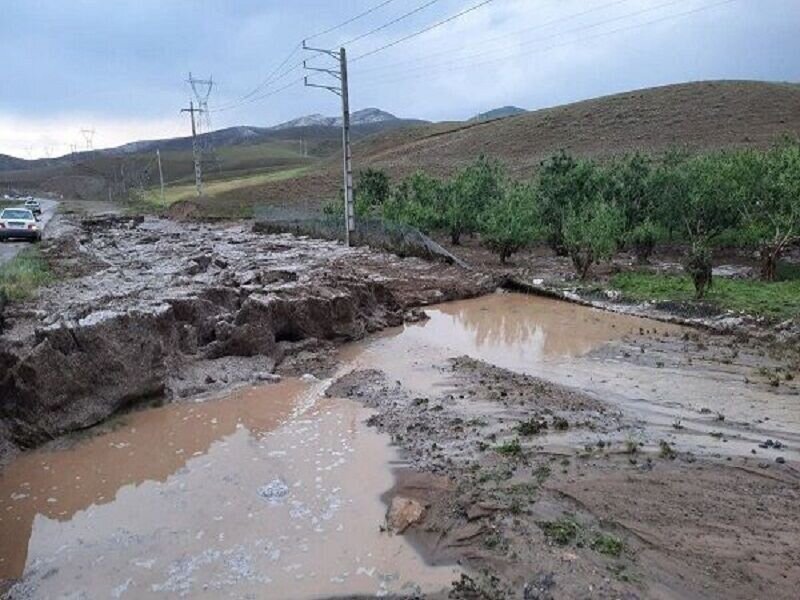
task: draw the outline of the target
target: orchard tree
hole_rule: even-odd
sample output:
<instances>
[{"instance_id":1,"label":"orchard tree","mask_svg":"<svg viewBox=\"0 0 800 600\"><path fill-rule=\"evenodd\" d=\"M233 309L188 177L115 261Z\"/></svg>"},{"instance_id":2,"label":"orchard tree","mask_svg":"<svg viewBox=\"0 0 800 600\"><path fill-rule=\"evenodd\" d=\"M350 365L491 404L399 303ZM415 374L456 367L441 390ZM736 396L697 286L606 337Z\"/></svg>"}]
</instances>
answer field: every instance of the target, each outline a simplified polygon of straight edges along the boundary
<instances>
[{"instance_id":1,"label":"orchard tree","mask_svg":"<svg viewBox=\"0 0 800 600\"><path fill-rule=\"evenodd\" d=\"M800 238L800 142L788 140L765 153L752 150L741 151L735 156L736 180L735 199L741 214L745 236L757 243L761 264L761 278L765 281L774 281L777 276L777 264L785 249Z\"/></svg>"},{"instance_id":2,"label":"orchard tree","mask_svg":"<svg viewBox=\"0 0 800 600\"><path fill-rule=\"evenodd\" d=\"M459 171L446 186L444 190L443 217L445 228L450 236L453 245L459 245L462 235L478 232L480 217L485 208L502 197L505 178L504 170L498 161L493 161L481 156L476 162Z\"/></svg>"},{"instance_id":3,"label":"orchard tree","mask_svg":"<svg viewBox=\"0 0 800 600\"><path fill-rule=\"evenodd\" d=\"M546 239L549 246L560 256L568 253L564 237L564 221L567 213L579 211L582 206L596 199L603 184L602 176L594 162L579 160L562 151L543 163L539 175L539 190L542 222L547 226Z\"/></svg>"},{"instance_id":4,"label":"orchard tree","mask_svg":"<svg viewBox=\"0 0 800 600\"><path fill-rule=\"evenodd\" d=\"M480 224L481 242L498 255L502 265L510 256L536 241L541 231L540 222L537 214L536 191L532 184L514 182L506 185L500 197L489 204L484 213Z\"/></svg>"},{"instance_id":5,"label":"orchard tree","mask_svg":"<svg viewBox=\"0 0 800 600\"><path fill-rule=\"evenodd\" d=\"M695 287L697 300L703 298L712 283L712 265L711 242L725 230L736 226L739 221L739 213L735 207L736 176L736 165L730 153L719 153L712 155L696 157L687 163L687 191L681 210L681 218L690 246L684 261L684 268L691 277Z\"/></svg>"},{"instance_id":6,"label":"orchard tree","mask_svg":"<svg viewBox=\"0 0 800 600\"><path fill-rule=\"evenodd\" d=\"M564 216L562 227L562 233L566 249L581 280L586 280L593 263L612 257L617 248L617 244L622 232L623 217L619 208L599 197L580 206L570 207Z\"/></svg>"},{"instance_id":7,"label":"orchard tree","mask_svg":"<svg viewBox=\"0 0 800 600\"><path fill-rule=\"evenodd\" d=\"M631 249L639 263L647 263L655 247L657 232L654 222L655 210L655 198L653 170L651 160L642 154L636 153L616 161L608 167L604 193L620 210L623 221L624 233L620 242Z\"/></svg>"},{"instance_id":8,"label":"orchard tree","mask_svg":"<svg viewBox=\"0 0 800 600\"><path fill-rule=\"evenodd\" d=\"M415 227L427 233L443 227L445 223L442 213L442 205L446 196L446 186L439 180L420 171L406 178L392 190L388 199L384 202L382 213L384 218L389 221L408 225Z\"/></svg>"},{"instance_id":9,"label":"orchard tree","mask_svg":"<svg viewBox=\"0 0 800 600\"><path fill-rule=\"evenodd\" d=\"M687 163L690 159L690 153L684 149L673 148L666 152L651 173L651 182L653 209L652 220L667 232L668 240L672 242L676 231L683 231L682 207L689 190L689 183Z\"/></svg>"},{"instance_id":10,"label":"orchard tree","mask_svg":"<svg viewBox=\"0 0 800 600\"><path fill-rule=\"evenodd\" d=\"M372 168L368 168L358 172L354 188L355 196L355 206L357 214L370 214L380 210L383 205L388 199L391 192L390 180L388 176L384 171Z\"/></svg>"}]
</instances>

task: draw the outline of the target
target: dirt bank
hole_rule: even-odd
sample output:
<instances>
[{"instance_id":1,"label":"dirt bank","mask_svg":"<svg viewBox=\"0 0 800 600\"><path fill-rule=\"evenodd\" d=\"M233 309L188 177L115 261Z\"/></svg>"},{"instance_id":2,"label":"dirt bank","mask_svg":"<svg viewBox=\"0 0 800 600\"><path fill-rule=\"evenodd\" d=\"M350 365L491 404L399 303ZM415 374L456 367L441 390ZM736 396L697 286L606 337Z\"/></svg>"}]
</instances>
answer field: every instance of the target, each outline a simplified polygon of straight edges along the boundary
<instances>
[{"instance_id":1,"label":"dirt bank","mask_svg":"<svg viewBox=\"0 0 800 600\"><path fill-rule=\"evenodd\" d=\"M751 598L756 597L793 598L800 582L800 533L794 508L800 497L800 479L794 467L762 468L755 459L714 460L676 451L667 440L654 445L639 441L636 417L584 393L462 356L439 365L447 386L423 397L377 370L357 370L339 380L328 393L358 399L379 411L370 423L389 433L406 452L413 467L398 472L398 484L387 496L412 499L426 508L423 517L406 532L432 561L457 559L473 573L459 584L457 597L484 598L613 598Z\"/></svg>"},{"instance_id":2,"label":"dirt bank","mask_svg":"<svg viewBox=\"0 0 800 600\"><path fill-rule=\"evenodd\" d=\"M495 286L492 278L454 268L316 240L253 234L248 224L216 225L188 224L150 218L96 217L61 225L58 237L43 248L55 272L68 279L42 290L37 301L6 310L6 328L0 341L0 463L16 447L28 448L73 430L88 427L145 398L176 400L267 377L277 368L288 372L320 367L319 360L331 343L357 339L370 332L411 319L416 306L484 293Z\"/></svg>"}]
</instances>

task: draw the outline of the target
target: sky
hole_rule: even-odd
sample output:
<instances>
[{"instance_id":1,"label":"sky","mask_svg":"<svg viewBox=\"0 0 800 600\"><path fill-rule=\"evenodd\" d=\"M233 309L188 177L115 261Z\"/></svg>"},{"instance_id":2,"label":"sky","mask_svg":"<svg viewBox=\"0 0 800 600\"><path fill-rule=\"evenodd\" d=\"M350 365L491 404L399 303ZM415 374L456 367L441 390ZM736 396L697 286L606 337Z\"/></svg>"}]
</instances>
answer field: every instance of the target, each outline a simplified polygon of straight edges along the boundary
<instances>
[{"instance_id":1,"label":"sky","mask_svg":"<svg viewBox=\"0 0 800 600\"><path fill-rule=\"evenodd\" d=\"M180 113L193 95L187 77L213 78L208 125L214 129L235 125L269 126L309 113L340 114L340 100L327 90L302 87L302 59L319 68L335 68L333 59L297 48L304 37L313 48L347 48L351 109L377 107L402 117L456 121L505 104L536 109L627 90L681 82L712 79L745 79L800 82L800 0L412 0L0 0L0 153L27 158L66 155L72 146L87 147L82 130L93 130L93 148L110 147L136 140L189 135L189 116ZM477 6L474 10L374 54L369 53ZM331 84L327 75L315 73L311 80ZM369 11L366 15L322 35L317 35Z\"/></svg>"}]
</instances>

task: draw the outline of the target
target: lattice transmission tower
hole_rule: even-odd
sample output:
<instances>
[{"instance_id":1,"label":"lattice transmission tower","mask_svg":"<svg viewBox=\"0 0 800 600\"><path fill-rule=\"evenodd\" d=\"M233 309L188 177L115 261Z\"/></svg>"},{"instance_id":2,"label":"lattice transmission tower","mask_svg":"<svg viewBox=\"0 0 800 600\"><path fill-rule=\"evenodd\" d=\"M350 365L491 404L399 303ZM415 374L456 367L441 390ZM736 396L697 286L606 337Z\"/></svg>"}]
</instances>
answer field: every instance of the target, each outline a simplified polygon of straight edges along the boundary
<instances>
[{"instance_id":1,"label":"lattice transmission tower","mask_svg":"<svg viewBox=\"0 0 800 600\"><path fill-rule=\"evenodd\" d=\"M216 153L210 135L212 130L211 119L211 115L209 109L209 100L214 87L213 75L206 79L195 78L190 71L187 81L191 88L197 103L198 116L196 120L198 142L203 160L208 167L219 169Z\"/></svg>"}]
</instances>

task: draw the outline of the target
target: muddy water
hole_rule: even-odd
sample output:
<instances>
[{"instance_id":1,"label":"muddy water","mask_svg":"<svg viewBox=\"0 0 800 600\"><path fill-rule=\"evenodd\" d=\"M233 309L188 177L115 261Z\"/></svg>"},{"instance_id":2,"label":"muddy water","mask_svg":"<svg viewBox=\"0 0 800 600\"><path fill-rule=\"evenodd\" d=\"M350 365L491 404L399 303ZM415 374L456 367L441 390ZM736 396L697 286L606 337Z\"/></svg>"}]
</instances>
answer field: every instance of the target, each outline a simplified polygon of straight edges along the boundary
<instances>
[{"instance_id":1,"label":"muddy water","mask_svg":"<svg viewBox=\"0 0 800 600\"><path fill-rule=\"evenodd\" d=\"M348 359L366 368L379 368L422 396L449 388L448 374L441 369L442 358L467 355L513 371L531 375L583 390L620 409L634 427L605 441L626 442L632 430L636 440L655 449L663 438L682 451L711 455L750 456L755 449L760 459L772 461L778 456L800 460L800 418L796 394L780 393L745 383L749 372L714 365L688 368L680 350L653 359L650 365L636 364L623 355L663 335L676 340L687 330L679 326L604 311L550 299L518 294L495 294L472 300L447 303L427 309L428 320L410 325L344 353ZM559 451L598 442L598 435L568 433L542 437L548 450ZM779 439L790 446L779 451L758 449L758 444L767 439Z\"/></svg>"},{"instance_id":2,"label":"muddy water","mask_svg":"<svg viewBox=\"0 0 800 600\"><path fill-rule=\"evenodd\" d=\"M403 464L386 437L365 426L369 411L354 402L323 396L327 382L290 381L238 391L222 399L157 408L127 415L107 431L62 450L32 452L21 457L0 475L0 578L26 576L16 589L20 597L197 597L313 598L349 594L382 594L414 589L430 591L446 588L457 574L453 567L427 565L402 538L380 532L386 509L379 496L393 486L392 466ZM452 384L445 359L466 354L499 366L585 389L614 404L639 427L643 440L652 444L667 436L675 445L695 451L745 453L767 430L744 426L733 418L720 423L698 412L700 406L725 406L728 415L752 414L754 405L765 413L781 415L783 399L768 396L724 372L687 374L679 369L632 365L613 350L626 338L680 333L680 329L651 321L603 312L552 300L514 294L499 294L430 308L428 320L387 332L341 349L342 372L359 367L376 367L423 396L446 391ZM581 448L595 433L569 433L544 436L543 448ZM781 433L791 439L798 429L790 418ZM706 435L710 430L724 430L726 441ZM676 417L684 419L681 432L671 427Z\"/></svg>"},{"instance_id":3,"label":"muddy water","mask_svg":"<svg viewBox=\"0 0 800 600\"><path fill-rule=\"evenodd\" d=\"M26 576L15 592L40 597L145 597L235 597L312 598L344 593L374 595L410 589L435 590L447 587L457 573L452 567L427 567L403 539L379 532L386 510L379 496L393 485L392 466L401 462L384 437L365 427L366 409L351 401L323 398L324 382L313 384L292 380L264 387L242 390L226 398L188 405L173 405L129 415L114 430L62 451L29 453L11 465L0 480L0 572L5 577Z\"/></svg>"}]
</instances>

